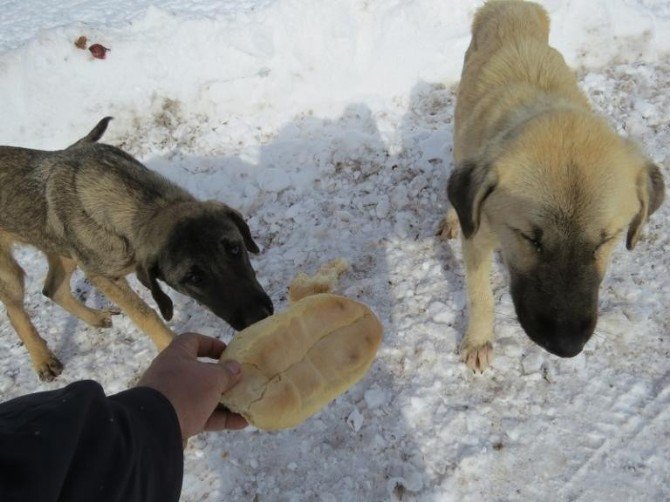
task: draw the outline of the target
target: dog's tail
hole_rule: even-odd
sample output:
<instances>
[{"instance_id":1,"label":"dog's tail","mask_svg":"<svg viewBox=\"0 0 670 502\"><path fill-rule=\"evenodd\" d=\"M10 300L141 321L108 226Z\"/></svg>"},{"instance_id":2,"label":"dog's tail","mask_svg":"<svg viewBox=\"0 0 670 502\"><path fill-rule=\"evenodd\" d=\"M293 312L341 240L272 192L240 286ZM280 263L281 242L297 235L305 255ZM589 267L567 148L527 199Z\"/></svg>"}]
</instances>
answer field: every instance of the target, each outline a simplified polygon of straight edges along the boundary
<instances>
[{"instance_id":1,"label":"dog's tail","mask_svg":"<svg viewBox=\"0 0 670 502\"><path fill-rule=\"evenodd\" d=\"M99 121L98 123L87 135L68 147L68 149L76 148L88 144L97 142L101 138L105 132L107 128L109 122L113 117L108 116Z\"/></svg>"}]
</instances>

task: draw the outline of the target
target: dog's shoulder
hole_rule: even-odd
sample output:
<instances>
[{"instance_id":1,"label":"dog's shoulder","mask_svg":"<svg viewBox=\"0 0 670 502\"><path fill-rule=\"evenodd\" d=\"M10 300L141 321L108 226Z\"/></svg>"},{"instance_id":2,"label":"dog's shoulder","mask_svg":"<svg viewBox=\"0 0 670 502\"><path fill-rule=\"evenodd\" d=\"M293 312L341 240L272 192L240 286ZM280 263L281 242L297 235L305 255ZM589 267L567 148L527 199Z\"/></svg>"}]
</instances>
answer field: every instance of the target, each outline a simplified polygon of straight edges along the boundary
<instances>
[{"instance_id":1,"label":"dog's shoulder","mask_svg":"<svg viewBox=\"0 0 670 502\"><path fill-rule=\"evenodd\" d=\"M102 143L90 143L73 150L63 150L63 161L71 164L78 185L81 189L91 193L99 193L100 190L112 192L124 192L132 199L145 202L158 199L189 200L194 199L188 192L161 174L149 168L129 154L121 149L114 146Z\"/></svg>"}]
</instances>

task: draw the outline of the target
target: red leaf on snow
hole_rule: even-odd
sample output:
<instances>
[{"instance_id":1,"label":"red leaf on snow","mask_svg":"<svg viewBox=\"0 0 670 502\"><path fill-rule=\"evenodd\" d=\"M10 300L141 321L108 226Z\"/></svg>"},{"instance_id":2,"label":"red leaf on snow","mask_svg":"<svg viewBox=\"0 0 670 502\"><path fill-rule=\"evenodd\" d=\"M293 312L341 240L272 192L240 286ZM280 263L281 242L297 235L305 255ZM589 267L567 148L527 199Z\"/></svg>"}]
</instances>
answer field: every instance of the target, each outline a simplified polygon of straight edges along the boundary
<instances>
[{"instance_id":1,"label":"red leaf on snow","mask_svg":"<svg viewBox=\"0 0 670 502\"><path fill-rule=\"evenodd\" d=\"M105 59L106 55L106 51L107 52L111 50L105 47L100 44L94 44L89 47L89 51L90 51L94 58L101 59Z\"/></svg>"}]
</instances>

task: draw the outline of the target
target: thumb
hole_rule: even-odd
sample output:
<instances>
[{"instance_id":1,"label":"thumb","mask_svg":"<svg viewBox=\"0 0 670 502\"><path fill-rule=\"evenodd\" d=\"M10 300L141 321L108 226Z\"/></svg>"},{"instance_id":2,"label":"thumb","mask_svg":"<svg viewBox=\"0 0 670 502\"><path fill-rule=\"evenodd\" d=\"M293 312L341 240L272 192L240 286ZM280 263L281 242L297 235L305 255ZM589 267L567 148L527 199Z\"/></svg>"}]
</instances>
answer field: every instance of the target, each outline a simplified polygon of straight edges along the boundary
<instances>
[{"instance_id":1,"label":"thumb","mask_svg":"<svg viewBox=\"0 0 670 502\"><path fill-rule=\"evenodd\" d=\"M218 371L219 377L219 390L224 393L234 386L239 380L242 374L242 369L240 364L234 360L226 360L216 365L223 371Z\"/></svg>"}]
</instances>

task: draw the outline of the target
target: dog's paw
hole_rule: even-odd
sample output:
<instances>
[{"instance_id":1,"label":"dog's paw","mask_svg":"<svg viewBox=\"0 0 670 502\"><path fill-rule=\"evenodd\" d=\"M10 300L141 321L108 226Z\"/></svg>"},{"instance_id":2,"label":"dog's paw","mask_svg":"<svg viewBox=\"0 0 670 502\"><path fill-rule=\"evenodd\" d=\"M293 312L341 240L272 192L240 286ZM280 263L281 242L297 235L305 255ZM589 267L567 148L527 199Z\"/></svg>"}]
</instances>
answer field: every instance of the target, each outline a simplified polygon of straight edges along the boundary
<instances>
[{"instance_id":1,"label":"dog's paw","mask_svg":"<svg viewBox=\"0 0 670 502\"><path fill-rule=\"evenodd\" d=\"M438 237L443 240L448 240L456 238L459 234L460 228L457 215L453 209L450 209L445 217L440 221L436 235Z\"/></svg>"},{"instance_id":2,"label":"dog's paw","mask_svg":"<svg viewBox=\"0 0 670 502\"><path fill-rule=\"evenodd\" d=\"M102 311L96 317L91 324L91 326L99 328L108 328L112 327L112 322L111 313Z\"/></svg>"},{"instance_id":3,"label":"dog's paw","mask_svg":"<svg viewBox=\"0 0 670 502\"><path fill-rule=\"evenodd\" d=\"M493 351L491 342L485 342L487 343L476 345L464 344L460 350L460 359L471 369L475 372L483 372L488 367L489 367L493 359Z\"/></svg>"},{"instance_id":4,"label":"dog's paw","mask_svg":"<svg viewBox=\"0 0 670 502\"><path fill-rule=\"evenodd\" d=\"M38 376L41 381L52 381L56 377L62 373L63 369L63 364L52 354L44 361L37 365L36 364L36 369Z\"/></svg>"},{"instance_id":5,"label":"dog's paw","mask_svg":"<svg viewBox=\"0 0 670 502\"><path fill-rule=\"evenodd\" d=\"M112 306L112 308L95 311L95 313L89 324L94 327L101 328L109 328L113 326L112 320L112 316L121 314L121 311L117 308Z\"/></svg>"}]
</instances>

